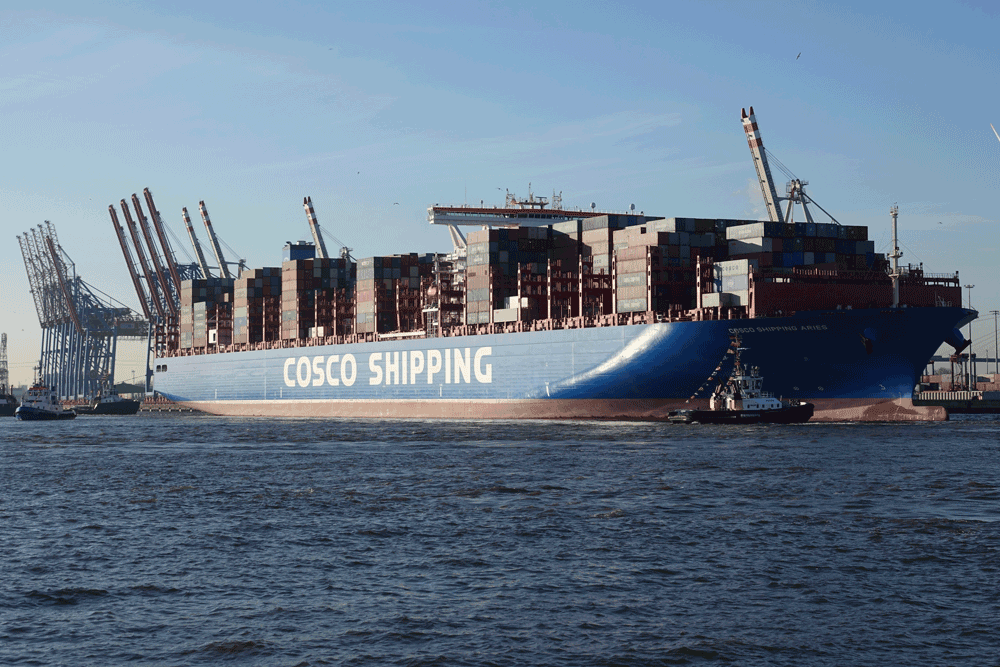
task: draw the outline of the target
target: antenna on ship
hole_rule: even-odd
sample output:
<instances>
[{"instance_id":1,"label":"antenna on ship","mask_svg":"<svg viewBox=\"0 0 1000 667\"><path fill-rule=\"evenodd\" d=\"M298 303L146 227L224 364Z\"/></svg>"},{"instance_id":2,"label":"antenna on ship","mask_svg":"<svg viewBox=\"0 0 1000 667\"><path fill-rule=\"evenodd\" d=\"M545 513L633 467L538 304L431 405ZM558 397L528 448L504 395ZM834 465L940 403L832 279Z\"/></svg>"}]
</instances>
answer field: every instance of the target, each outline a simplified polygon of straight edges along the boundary
<instances>
[{"instance_id":1,"label":"antenna on ship","mask_svg":"<svg viewBox=\"0 0 1000 667\"><path fill-rule=\"evenodd\" d=\"M897 233L897 228L898 206L892 205L890 212L892 219L892 242L893 248L892 252L889 256L892 260L892 267L890 275L893 287L893 299L892 308L899 308L899 282L900 274L898 260L903 255L899 248Z\"/></svg>"}]
</instances>

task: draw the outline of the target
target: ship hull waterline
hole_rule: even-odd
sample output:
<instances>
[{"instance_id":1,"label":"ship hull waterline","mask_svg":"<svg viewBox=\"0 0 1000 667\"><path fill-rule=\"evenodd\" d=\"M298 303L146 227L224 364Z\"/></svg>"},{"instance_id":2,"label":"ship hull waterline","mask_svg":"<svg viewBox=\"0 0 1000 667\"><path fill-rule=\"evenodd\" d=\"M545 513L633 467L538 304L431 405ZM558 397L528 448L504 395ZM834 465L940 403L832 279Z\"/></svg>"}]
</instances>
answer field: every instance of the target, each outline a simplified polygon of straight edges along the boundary
<instances>
[{"instance_id":1,"label":"ship hull waterline","mask_svg":"<svg viewBox=\"0 0 1000 667\"><path fill-rule=\"evenodd\" d=\"M155 390L169 399L208 413L239 416L407 419L579 419L666 420L672 410L705 408L713 384L724 367L732 335L741 336L747 364L759 366L775 396L811 402L816 408L812 421L934 421L947 419L946 410L932 406L913 406L912 391L929 358L974 312L959 308L908 308L804 312L787 317L666 323L310 346L159 358L156 363Z\"/></svg>"}]
</instances>

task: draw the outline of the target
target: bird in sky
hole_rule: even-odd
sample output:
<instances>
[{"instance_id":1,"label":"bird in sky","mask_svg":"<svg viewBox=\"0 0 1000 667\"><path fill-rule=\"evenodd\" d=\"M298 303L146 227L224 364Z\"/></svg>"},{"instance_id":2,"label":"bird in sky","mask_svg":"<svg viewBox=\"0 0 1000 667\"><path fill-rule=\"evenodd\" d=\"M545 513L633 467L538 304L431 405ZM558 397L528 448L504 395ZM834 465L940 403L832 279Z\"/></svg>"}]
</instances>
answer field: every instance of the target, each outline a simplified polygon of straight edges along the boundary
<instances>
[{"instance_id":1,"label":"bird in sky","mask_svg":"<svg viewBox=\"0 0 1000 667\"><path fill-rule=\"evenodd\" d=\"M393 205L399 205L399 203L398 202L394 202Z\"/></svg>"},{"instance_id":2,"label":"bird in sky","mask_svg":"<svg viewBox=\"0 0 1000 667\"><path fill-rule=\"evenodd\" d=\"M796 60L798 60L801 55L801 53L800 51L796 57Z\"/></svg>"}]
</instances>

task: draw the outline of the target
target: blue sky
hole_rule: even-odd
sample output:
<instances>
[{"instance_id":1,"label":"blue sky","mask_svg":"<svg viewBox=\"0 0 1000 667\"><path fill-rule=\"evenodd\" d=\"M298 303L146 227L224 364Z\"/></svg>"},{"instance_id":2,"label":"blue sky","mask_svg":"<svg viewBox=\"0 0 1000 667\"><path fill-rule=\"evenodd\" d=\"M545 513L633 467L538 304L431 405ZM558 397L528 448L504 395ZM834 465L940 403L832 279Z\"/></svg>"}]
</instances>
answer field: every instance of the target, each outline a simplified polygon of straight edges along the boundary
<instances>
[{"instance_id":1,"label":"blue sky","mask_svg":"<svg viewBox=\"0 0 1000 667\"><path fill-rule=\"evenodd\" d=\"M149 187L173 232L183 239L180 211L205 199L219 236L252 266L278 266L283 242L309 236L301 200L311 195L322 225L361 256L449 250L448 232L426 225L426 207L434 203L502 202L502 189L547 195L560 190L568 206L639 210L663 216L762 218L765 214L739 118L740 108L754 105L766 147L809 185L812 197L844 224L867 224L880 252L889 250L889 207L899 205L904 262L922 262L930 273L959 272L981 314L1000 307L996 274L1000 146L989 125L1000 125L1000 56L995 48L1000 20L994 4L945 2L928 5L810 2L599 3L431 3L172 3L122 2L35 2L30 10L0 10L0 233L0 331L8 332L13 381L28 381L40 346L39 329L15 235L49 219L84 280L137 308L106 206ZM973 325L980 354L993 347L992 317ZM180 260L190 262L190 248L174 246Z\"/></svg>"}]
</instances>

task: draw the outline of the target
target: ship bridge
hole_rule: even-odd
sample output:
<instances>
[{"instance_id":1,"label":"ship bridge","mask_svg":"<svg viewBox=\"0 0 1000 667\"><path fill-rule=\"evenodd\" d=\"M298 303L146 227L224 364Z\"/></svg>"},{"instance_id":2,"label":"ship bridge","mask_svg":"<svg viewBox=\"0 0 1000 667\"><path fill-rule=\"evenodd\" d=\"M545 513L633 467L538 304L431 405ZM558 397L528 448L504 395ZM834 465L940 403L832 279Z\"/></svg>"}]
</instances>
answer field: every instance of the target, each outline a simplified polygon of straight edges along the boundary
<instances>
[{"instance_id":1,"label":"ship bridge","mask_svg":"<svg viewBox=\"0 0 1000 667\"><path fill-rule=\"evenodd\" d=\"M502 208L498 207L486 208L455 205L435 205L428 207L428 220L429 224L468 226L544 226L575 219L595 217L607 214L603 212L587 211L574 211L545 209Z\"/></svg>"},{"instance_id":2,"label":"ship bridge","mask_svg":"<svg viewBox=\"0 0 1000 667\"><path fill-rule=\"evenodd\" d=\"M606 211L596 211L593 203L590 211L562 209L562 193L553 193L551 204L548 198L534 195L529 184L529 197L521 199L507 189L504 207L485 207L481 201L479 206L434 204L428 208L428 223L448 226L457 255L464 254L466 244L464 237L457 227L463 226L488 227L537 227L550 225L566 221L607 215Z\"/></svg>"}]
</instances>

